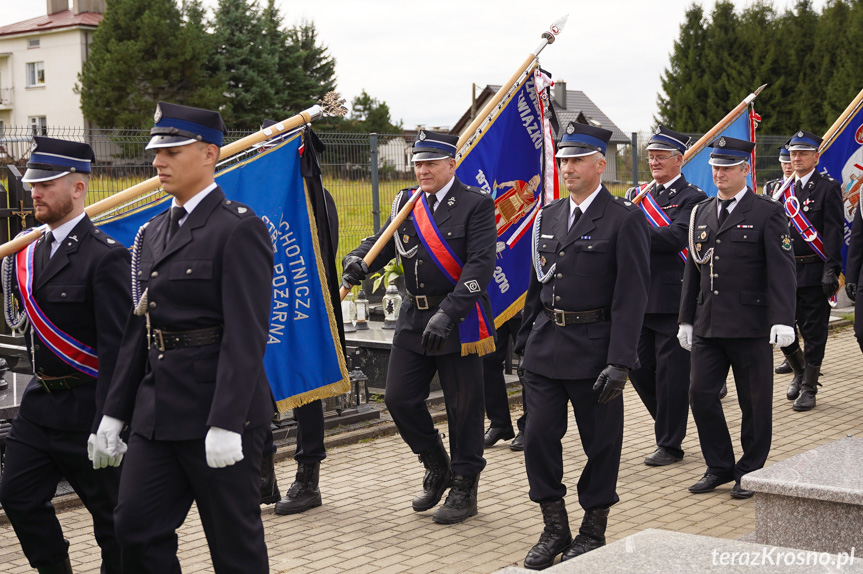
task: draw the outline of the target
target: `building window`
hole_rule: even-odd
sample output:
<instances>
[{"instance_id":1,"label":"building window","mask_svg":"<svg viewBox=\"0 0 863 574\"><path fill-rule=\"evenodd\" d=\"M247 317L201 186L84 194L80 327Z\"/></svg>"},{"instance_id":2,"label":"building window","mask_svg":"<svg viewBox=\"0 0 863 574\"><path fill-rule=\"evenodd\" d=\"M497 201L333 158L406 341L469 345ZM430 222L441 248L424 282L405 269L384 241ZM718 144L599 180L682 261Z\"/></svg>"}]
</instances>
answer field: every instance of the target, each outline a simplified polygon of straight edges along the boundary
<instances>
[{"instance_id":1,"label":"building window","mask_svg":"<svg viewBox=\"0 0 863 574\"><path fill-rule=\"evenodd\" d=\"M45 85L45 81L44 62L32 62L26 64L27 80L27 87L41 86Z\"/></svg>"},{"instance_id":2,"label":"building window","mask_svg":"<svg viewBox=\"0 0 863 574\"><path fill-rule=\"evenodd\" d=\"M40 39L36 38L37 39L29 39L28 42L28 48L39 48L40 46Z\"/></svg>"},{"instance_id":3,"label":"building window","mask_svg":"<svg viewBox=\"0 0 863 574\"><path fill-rule=\"evenodd\" d=\"M47 127L46 116L34 116L29 118L29 122L31 127L31 131L33 136L48 136Z\"/></svg>"}]
</instances>

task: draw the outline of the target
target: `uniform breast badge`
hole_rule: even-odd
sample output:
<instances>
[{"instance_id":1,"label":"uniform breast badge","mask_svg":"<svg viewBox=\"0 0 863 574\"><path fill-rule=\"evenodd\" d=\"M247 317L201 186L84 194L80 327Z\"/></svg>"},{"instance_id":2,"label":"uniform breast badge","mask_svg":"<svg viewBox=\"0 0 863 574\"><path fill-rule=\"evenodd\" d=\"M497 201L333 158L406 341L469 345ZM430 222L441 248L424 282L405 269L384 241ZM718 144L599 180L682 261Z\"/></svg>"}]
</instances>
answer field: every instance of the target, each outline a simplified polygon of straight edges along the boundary
<instances>
[{"instance_id":1,"label":"uniform breast badge","mask_svg":"<svg viewBox=\"0 0 863 574\"><path fill-rule=\"evenodd\" d=\"M784 235L781 239L781 243L783 250L788 251L790 251L792 247L790 238L788 235Z\"/></svg>"},{"instance_id":2,"label":"uniform breast badge","mask_svg":"<svg viewBox=\"0 0 863 574\"><path fill-rule=\"evenodd\" d=\"M544 255L540 257L540 262L543 267L546 265L547 261Z\"/></svg>"},{"instance_id":3,"label":"uniform breast badge","mask_svg":"<svg viewBox=\"0 0 863 574\"><path fill-rule=\"evenodd\" d=\"M404 237L402 238L404 243L408 243L410 240L410 239L409 235L406 234L402 236Z\"/></svg>"}]
</instances>

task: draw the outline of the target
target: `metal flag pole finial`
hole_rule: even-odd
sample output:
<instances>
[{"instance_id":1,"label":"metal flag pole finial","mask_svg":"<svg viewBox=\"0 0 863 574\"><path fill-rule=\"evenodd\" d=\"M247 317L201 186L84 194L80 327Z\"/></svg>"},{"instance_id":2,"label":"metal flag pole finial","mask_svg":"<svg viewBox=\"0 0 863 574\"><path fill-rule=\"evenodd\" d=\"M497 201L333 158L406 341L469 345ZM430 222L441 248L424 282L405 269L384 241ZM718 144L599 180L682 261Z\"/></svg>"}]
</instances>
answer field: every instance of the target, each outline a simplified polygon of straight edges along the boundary
<instances>
[{"instance_id":1,"label":"metal flag pole finial","mask_svg":"<svg viewBox=\"0 0 863 574\"><path fill-rule=\"evenodd\" d=\"M346 100L342 98L340 93L336 92L328 92L318 103L323 109L323 113L330 116L336 116L341 117L346 115L348 110L345 106Z\"/></svg>"}]
</instances>

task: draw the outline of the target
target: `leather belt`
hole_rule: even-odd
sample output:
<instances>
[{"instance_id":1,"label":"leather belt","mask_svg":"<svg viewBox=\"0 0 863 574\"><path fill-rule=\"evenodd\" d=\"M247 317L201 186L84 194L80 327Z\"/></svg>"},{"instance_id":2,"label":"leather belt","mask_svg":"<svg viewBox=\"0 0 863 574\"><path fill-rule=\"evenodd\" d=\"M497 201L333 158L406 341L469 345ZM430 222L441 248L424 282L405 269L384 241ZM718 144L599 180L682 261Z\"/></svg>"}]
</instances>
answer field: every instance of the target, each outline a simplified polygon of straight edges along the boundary
<instances>
[{"instance_id":1,"label":"leather belt","mask_svg":"<svg viewBox=\"0 0 863 574\"><path fill-rule=\"evenodd\" d=\"M821 258L818 255L812 254L813 255L795 256L795 263L801 263L806 264L811 263L822 262Z\"/></svg>"},{"instance_id":2,"label":"leather belt","mask_svg":"<svg viewBox=\"0 0 863 574\"><path fill-rule=\"evenodd\" d=\"M48 393L69 390L95 381L96 379L88 375L71 375L55 377L46 375L37 374L36 378L40 384Z\"/></svg>"},{"instance_id":3,"label":"leather belt","mask_svg":"<svg viewBox=\"0 0 863 574\"><path fill-rule=\"evenodd\" d=\"M152 329L151 336L151 345L155 347L160 351L181 348L203 346L217 343L221 341L223 330L222 326L194 330L182 331L168 331L161 329Z\"/></svg>"},{"instance_id":4,"label":"leather belt","mask_svg":"<svg viewBox=\"0 0 863 574\"><path fill-rule=\"evenodd\" d=\"M409 302L420 310L427 310L431 308L439 306L446 298L449 294L441 295L415 295L409 292L405 293Z\"/></svg>"},{"instance_id":5,"label":"leather belt","mask_svg":"<svg viewBox=\"0 0 863 574\"><path fill-rule=\"evenodd\" d=\"M610 308L603 308L594 310L582 311L565 311L544 307L544 314L558 326L565 326L571 324L577 324L592 323L611 319Z\"/></svg>"}]
</instances>

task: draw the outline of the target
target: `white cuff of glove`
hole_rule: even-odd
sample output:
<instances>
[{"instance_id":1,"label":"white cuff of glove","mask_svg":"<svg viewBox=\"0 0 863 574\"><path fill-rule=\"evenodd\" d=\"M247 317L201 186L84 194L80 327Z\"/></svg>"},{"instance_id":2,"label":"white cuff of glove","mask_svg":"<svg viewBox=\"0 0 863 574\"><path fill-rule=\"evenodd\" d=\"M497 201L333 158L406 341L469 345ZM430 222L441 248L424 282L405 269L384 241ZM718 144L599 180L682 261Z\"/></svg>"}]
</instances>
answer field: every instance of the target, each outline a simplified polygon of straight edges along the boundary
<instances>
[{"instance_id":1,"label":"white cuff of glove","mask_svg":"<svg viewBox=\"0 0 863 574\"><path fill-rule=\"evenodd\" d=\"M679 325L677 337L681 347L688 351L691 351L693 340L693 326L689 324L683 323Z\"/></svg>"},{"instance_id":2,"label":"white cuff of glove","mask_svg":"<svg viewBox=\"0 0 863 574\"><path fill-rule=\"evenodd\" d=\"M88 439L88 455L93 464L95 470L111 466L119 466L127 449L125 442L119 437L124 425L124 421L105 415L101 419L97 432Z\"/></svg>"},{"instance_id":3,"label":"white cuff of glove","mask_svg":"<svg viewBox=\"0 0 863 574\"><path fill-rule=\"evenodd\" d=\"M777 324L771 327L769 339L770 344L772 344L776 347L786 347L792 344L795 339L795 335L793 327L785 325Z\"/></svg>"},{"instance_id":4,"label":"white cuff of glove","mask_svg":"<svg viewBox=\"0 0 863 574\"><path fill-rule=\"evenodd\" d=\"M243 460L242 441L241 434L216 427L211 427L208 432L205 439L205 450L207 463L210 468L223 468L234 464L239 461Z\"/></svg>"}]
</instances>

